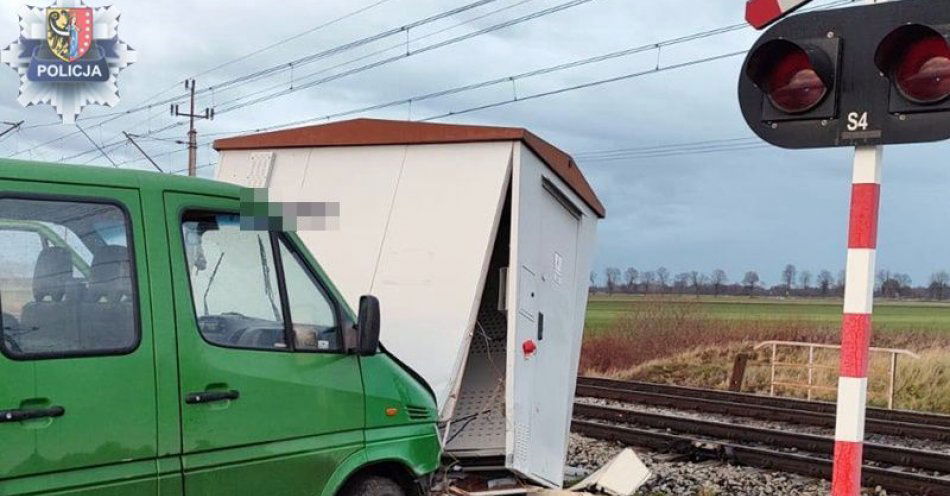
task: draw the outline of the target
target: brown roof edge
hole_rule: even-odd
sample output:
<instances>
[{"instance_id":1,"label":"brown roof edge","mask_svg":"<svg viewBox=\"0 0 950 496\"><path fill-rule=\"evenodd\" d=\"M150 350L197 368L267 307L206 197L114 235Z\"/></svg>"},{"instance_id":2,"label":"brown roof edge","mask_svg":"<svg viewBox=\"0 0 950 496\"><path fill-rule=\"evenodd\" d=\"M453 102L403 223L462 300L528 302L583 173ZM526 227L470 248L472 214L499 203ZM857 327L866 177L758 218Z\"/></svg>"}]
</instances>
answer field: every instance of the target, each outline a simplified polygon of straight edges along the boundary
<instances>
[{"instance_id":1,"label":"brown roof edge","mask_svg":"<svg viewBox=\"0 0 950 496\"><path fill-rule=\"evenodd\" d=\"M461 143L503 141L521 141L570 187L601 218L605 218L606 210L570 155L523 128L479 126L368 119L355 119L346 121L240 136L216 140L213 145L217 151L287 148L345 146L364 146Z\"/></svg>"}]
</instances>

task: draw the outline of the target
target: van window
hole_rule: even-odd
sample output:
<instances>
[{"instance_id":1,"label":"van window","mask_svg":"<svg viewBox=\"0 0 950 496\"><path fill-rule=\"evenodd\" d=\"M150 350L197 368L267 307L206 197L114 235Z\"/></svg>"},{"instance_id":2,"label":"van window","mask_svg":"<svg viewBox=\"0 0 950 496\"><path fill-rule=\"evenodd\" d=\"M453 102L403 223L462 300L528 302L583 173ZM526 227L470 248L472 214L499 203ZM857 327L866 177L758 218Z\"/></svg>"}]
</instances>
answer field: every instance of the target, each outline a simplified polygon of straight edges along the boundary
<instances>
[{"instance_id":1,"label":"van window","mask_svg":"<svg viewBox=\"0 0 950 496\"><path fill-rule=\"evenodd\" d=\"M281 308L277 277L269 233L261 231L241 231L239 216L227 214L187 213L182 228L193 298L200 331L205 339L211 343L229 347L260 349L287 349L284 331L284 320Z\"/></svg>"},{"instance_id":2,"label":"van window","mask_svg":"<svg viewBox=\"0 0 950 496\"><path fill-rule=\"evenodd\" d=\"M338 325L334 308L324 292L296 254L290 250L285 240L281 239L280 248L291 318L293 323L296 350L321 351L340 351L342 347L341 330Z\"/></svg>"},{"instance_id":3,"label":"van window","mask_svg":"<svg viewBox=\"0 0 950 496\"><path fill-rule=\"evenodd\" d=\"M14 358L44 358L122 353L132 351L138 344L138 334L131 258L128 247L128 220L122 209L112 204L87 202L0 198L0 318L2 322L0 350ZM108 241L99 235L97 226L108 226L114 234Z\"/></svg>"}]
</instances>

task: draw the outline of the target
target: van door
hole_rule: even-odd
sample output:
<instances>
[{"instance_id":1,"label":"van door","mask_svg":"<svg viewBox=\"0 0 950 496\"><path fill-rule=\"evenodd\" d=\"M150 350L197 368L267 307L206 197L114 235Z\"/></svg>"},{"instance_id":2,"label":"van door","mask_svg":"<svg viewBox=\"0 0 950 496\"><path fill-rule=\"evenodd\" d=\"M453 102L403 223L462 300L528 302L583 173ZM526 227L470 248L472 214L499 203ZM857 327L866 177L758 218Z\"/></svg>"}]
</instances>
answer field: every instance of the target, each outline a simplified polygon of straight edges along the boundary
<instances>
[{"instance_id":1,"label":"van door","mask_svg":"<svg viewBox=\"0 0 950 496\"><path fill-rule=\"evenodd\" d=\"M155 371L152 352L153 340L141 210L138 191L128 189L81 187L82 196L76 196L77 187L0 181L0 302L2 321L0 377L0 495L70 492L79 495L156 495L156 438Z\"/></svg>"},{"instance_id":2,"label":"van door","mask_svg":"<svg viewBox=\"0 0 950 496\"><path fill-rule=\"evenodd\" d=\"M335 297L326 287L322 274L312 268L293 240L279 233L241 229L237 201L166 192L166 215L171 255L177 318L185 493L202 496L244 494L317 495L342 461L363 447L364 407L358 356L343 353L342 328L348 323Z\"/></svg>"}]
</instances>

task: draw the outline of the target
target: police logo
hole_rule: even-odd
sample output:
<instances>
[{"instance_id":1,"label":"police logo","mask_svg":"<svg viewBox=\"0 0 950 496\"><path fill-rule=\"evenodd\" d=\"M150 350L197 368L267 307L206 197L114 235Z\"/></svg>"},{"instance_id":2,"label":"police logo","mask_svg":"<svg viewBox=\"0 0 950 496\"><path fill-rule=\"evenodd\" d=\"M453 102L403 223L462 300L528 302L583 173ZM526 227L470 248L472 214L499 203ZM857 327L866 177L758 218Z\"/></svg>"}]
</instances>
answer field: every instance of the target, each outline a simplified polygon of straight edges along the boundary
<instances>
[{"instance_id":1,"label":"police logo","mask_svg":"<svg viewBox=\"0 0 950 496\"><path fill-rule=\"evenodd\" d=\"M19 13L21 30L19 39L0 52L0 61L17 70L21 82L18 100L23 106L42 104L52 105L65 124L73 124L85 105L115 106L119 101L117 78L120 71L137 60L137 53L118 37L119 11L113 7L86 7L81 0L57 0L49 7L24 6Z\"/></svg>"},{"instance_id":2,"label":"police logo","mask_svg":"<svg viewBox=\"0 0 950 496\"><path fill-rule=\"evenodd\" d=\"M91 8L47 8L47 40L48 46L53 55L66 62L74 62L87 53L92 43L92 26L93 12Z\"/></svg>"}]
</instances>

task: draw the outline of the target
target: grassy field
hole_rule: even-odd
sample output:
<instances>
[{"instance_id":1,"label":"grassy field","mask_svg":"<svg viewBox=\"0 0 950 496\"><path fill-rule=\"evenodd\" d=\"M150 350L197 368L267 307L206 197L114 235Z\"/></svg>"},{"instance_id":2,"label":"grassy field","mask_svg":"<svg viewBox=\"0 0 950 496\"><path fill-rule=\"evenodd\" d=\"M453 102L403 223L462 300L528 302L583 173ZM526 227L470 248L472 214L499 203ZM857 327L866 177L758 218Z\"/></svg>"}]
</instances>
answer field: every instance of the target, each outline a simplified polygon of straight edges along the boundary
<instances>
[{"instance_id":1,"label":"grassy field","mask_svg":"<svg viewBox=\"0 0 950 496\"><path fill-rule=\"evenodd\" d=\"M841 321L842 305L840 299L786 299L764 298L726 297L654 296L620 295L607 296L598 294L591 297L588 307L586 329L588 335L594 335L608 328L626 314L635 311L640 307L673 302L683 302L699 308L704 314L712 318L733 321L746 321L761 322L766 325L770 322L786 321L813 322L821 326L834 325ZM950 333L950 304L946 303L879 301L875 304L873 321L876 331L903 331L908 330Z\"/></svg>"},{"instance_id":2,"label":"grassy field","mask_svg":"<svg viewBox=\"0 0 950 496\"><path fill-rule=\"evenodd\" d=\"M769 352L754 349L755 344L768 340L838 344L840 340L841 300L825 300L722 297L718 298L673 296L659 297L594 295L590 300L581 363L582 374L711 388L726 388L735 357L741 353L751 357L743 386L743 391L760 393L769 391ZM908 349L921 355L920 359L902 359L899 364L896 397L897 407L950 413L950 305L921 302L880 301L875 305L872 347ZM889 376L887 355L872 354L869 373L869 397L872 404L883 405ZM836 384L839 354L835 349L816 353L815 362L825 367L815 378L815 384L832 387ZM804 364L807 360L807 351L787 349L779 352L778 362ZM801 382L803 369L783 366L777 373L777 380ZM805 391L795 388L779 392L783 395L801 396ZM820 399L833 400L834 392L818 394Z\"/></svg>"}]
</instances>

